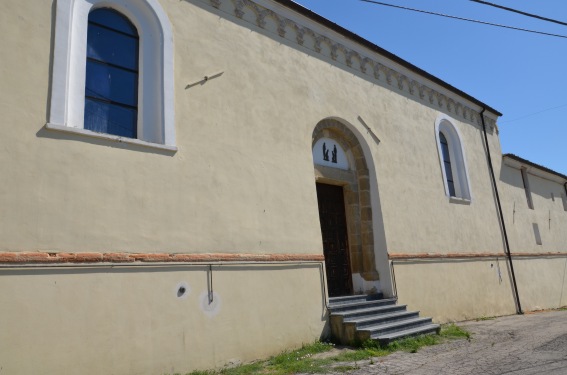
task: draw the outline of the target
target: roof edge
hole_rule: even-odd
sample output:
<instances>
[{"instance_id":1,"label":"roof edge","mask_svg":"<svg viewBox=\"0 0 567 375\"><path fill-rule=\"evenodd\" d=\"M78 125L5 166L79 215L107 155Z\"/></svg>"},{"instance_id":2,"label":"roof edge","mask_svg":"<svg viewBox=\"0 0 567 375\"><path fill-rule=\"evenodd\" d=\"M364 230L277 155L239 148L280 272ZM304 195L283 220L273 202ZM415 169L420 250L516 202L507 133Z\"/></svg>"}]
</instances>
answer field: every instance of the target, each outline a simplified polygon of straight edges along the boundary
<instances>
[{"instance_id":1,"label":"roof edge","mask_svg":"<svg viewBox=\"0 0 567 375\"><path fill-rule=\"evenodd\" d=\"M483 108L492 112L498 116L502 116L502 113L459 89L403 59L396 55L384 49L364 38L333 22L318 14L291 0L273 0L273 1L291 9L316 22L369 49L390 59L404 67L422 76L462 97Z\"/></svg>"},{"instance_id":2,"label":"roof edge","mask_svg":"<svg viewBox=\"0 0 567 375\"><path fill-rule=\"evenodd\" d=\"M567 181L567 175L558 172L541 165L535 163L511 153L508 153L503 155L503 157L512 159L516 161L530 166L531 167L538 169L553 175L561 178Z\"/></svg>"}]
</instances>

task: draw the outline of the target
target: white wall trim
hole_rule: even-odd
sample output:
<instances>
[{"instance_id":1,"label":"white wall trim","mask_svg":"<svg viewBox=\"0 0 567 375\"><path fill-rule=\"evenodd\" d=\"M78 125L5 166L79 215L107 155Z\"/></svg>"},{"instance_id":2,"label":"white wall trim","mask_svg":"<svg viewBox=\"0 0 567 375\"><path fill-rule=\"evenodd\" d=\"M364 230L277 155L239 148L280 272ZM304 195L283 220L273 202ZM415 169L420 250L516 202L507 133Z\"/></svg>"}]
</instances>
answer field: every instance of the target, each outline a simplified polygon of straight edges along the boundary
<instances>
[{"instance_id":1,"label":"white wall trim","mask_svg":"<svg viewBox=\"0 0 567 375\"><path fill-rule=\"evenodd\" d=\"M169 151L174 152L178 151L178 148L175 146L166 145L144 141L137 139L130 138L113 135L104 133L100 133L94 132L90 130L80 128L76 128L59 125L51 123L47 123L44 127L48 130L63 132L84 136L112 141L116 142L129 144L151 148L156 149Z\"/></svg>"},{"instance_id":2,"label":"white wall trim","mask_svg":"<svg viewBox=\"0 0 567 375\"><path fill-rule=\"evenodd\" d=\"M157 0L57 0L54 44L53 71L49 123L56 125L79 129L84 127L85 76L86 72L86 45L88 14L93 8L109 7L121 12L137 27L140 38L140 58L138 99L138 139L146 142L175 146L174 96L173 71L173 33L168 17Z\"/></svg>"}]
</instances>

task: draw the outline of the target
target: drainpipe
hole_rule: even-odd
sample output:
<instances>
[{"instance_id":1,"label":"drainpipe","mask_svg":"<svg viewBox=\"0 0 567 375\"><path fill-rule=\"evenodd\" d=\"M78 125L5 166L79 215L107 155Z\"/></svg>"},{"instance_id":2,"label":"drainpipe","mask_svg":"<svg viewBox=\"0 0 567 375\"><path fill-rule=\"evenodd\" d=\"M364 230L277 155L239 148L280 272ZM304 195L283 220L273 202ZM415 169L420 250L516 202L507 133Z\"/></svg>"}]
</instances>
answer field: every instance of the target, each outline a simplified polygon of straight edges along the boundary
<instances>
[{"instance_id":1,"label":"drainpipe","mask_svg":"<svg viewBox=\"0 0 567 375\"><path fill-rule=\"evenodd\" d=\"M487 109L483 107L480 113L487 153L489 168L492 180L493 187L496 197L498 210L504 238L505 242L505 250L510 267L515 297L517 314L523 314L520 301L514 269L510 249L503 213L496 180L493 167L487 134L486 126L483 113ZM565 186L567 193L567 182Z\"/></svg>"}]
</instances>

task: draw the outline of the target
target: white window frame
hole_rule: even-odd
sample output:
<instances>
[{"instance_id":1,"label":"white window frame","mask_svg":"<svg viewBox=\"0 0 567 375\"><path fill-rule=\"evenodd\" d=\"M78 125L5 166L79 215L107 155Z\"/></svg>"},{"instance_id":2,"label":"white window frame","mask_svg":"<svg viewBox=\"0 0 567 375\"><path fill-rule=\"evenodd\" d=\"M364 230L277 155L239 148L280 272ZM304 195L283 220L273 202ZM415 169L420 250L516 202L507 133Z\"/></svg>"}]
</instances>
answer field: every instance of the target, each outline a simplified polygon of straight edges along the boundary
<instances>
[{"instance_id":1,"label":"white window frame","mask_svg":"<svg viewBox=\"0 0 567 375\"><path fill-rule=\"evenodd\" d=\"M450 202L468 204L472 203L472 195L470 186L468 169L465 152L462 146L462 138L458 129L454 124L455 120L444 114L440 114L435 121L435 134L441 171L446 195ZM442 152L440 137L441 132L447 140L455 190L455 196L450 195Z\"/></svg>"},{"instance_id":2,"label":"white window frame","mask_svg":"<svg viewBox=\"0 0 567 375\"><path fill-rule=\"evenodd\" d=\"M157 0L57 0L50 111L46 129L65 131L100 138L169 150L176 151L175 140L173 63L173 37L171 25L166 14ZM86 50L88 14L94 9L103 7L112 8L126 16L137 28L139 35L139 69L137 139L93 132L84 128L85 85L86 71Z\"/></svg>"}]
</instances>

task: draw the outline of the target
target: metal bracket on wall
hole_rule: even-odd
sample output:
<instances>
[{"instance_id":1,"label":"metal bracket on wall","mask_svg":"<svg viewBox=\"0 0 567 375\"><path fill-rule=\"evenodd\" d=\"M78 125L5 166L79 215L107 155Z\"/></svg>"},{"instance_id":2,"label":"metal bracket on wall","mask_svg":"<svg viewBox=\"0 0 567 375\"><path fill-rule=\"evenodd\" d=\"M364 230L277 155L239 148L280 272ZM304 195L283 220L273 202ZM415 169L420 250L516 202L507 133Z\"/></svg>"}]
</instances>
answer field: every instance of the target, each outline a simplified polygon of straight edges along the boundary
<instances>
[{"instance_id":1,"label":"metal bracket on wall","mask_svg":"<svg viewBox=\"0 0 567 375\"><path fill-rule=\"evenodd\" d=\"M378 145L381 141L380 140L373 131L359 115L358 118L358 119L361 123L367 130L367 131L371 136Z\"/></svg>"},{"instance_id":2,"label":"metal bracket on wall","mask_svg":"<svg viewBox=\"0 0 567 375\"><path fill-rule=\"evenodd\" d=\"M213 295L213 277L212 266L210 263L209 268L208 277L209 295L209 304L213 303L214 298Z\"/></svg>"},{"instance_id":3,"label":"metal bracket on wall","mask_svg":"<svg viewBox=\"0 0 567 375\"><path fill-rule=\"evenodd\" d=\"M201 84L199 85L203 85L210 80L216 78L221 77L219 76L223 75L224 71L222 71L209 75L205 75L203 78L188 84L187 85L184 89L188 89L192 87Z\"/></svg>"},{"instance_id":4,"label":"metal bracket on wall","mask_svg":"<svg viewBox=\"0 0 567 375\"><path fill-rule=\"evenodd\" d=\"M394 266L394 260L390 261L390 265L392 278L393 288L394 297L397 301L398 297L397 286L396 282Z\"/></svg>"}]
</instances>

